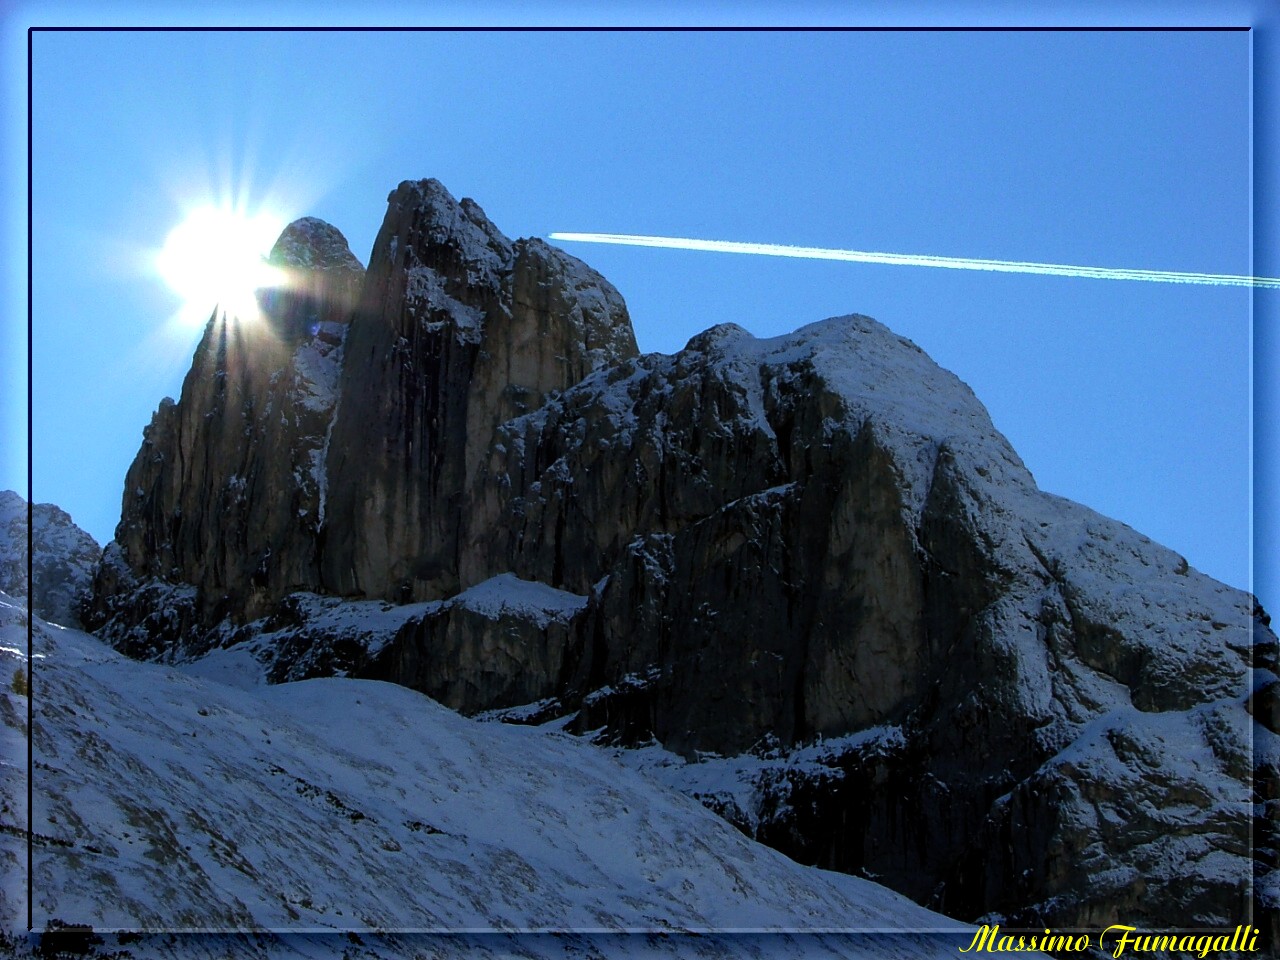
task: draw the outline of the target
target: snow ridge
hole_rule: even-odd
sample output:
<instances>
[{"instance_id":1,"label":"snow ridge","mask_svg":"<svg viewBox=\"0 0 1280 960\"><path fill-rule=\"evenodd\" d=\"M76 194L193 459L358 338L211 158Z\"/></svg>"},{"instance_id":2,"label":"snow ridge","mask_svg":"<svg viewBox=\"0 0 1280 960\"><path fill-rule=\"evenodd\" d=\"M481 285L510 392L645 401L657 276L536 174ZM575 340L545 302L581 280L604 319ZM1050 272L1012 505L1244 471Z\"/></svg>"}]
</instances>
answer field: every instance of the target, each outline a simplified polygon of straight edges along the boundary
<instances>
[{"instance_id":1,"label":"snow ridge","mask_svg":"<svg viewBox=\"0 0 1280 960\"><path fill-rule=\"evenodd\" d=\"M444 603L461 607L495 620L508 616L514 616L532 623L543 630L552 622L568 623L587 606L589 598L550 587L539 582L522 580L509 573L496 576L463 591Z\"/></svg>"}]
</instances>

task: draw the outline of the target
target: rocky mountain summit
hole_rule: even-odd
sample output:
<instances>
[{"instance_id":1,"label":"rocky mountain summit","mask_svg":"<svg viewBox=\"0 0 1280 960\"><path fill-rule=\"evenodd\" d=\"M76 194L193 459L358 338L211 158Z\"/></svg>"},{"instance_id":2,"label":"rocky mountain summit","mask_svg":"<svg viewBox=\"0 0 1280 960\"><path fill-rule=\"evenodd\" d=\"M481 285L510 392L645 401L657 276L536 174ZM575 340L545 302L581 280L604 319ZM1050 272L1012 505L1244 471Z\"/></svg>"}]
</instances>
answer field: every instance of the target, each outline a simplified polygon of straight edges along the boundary
<instances>
[{"instance_id":1,"label":"rocky mountain summit","mask_svg":"<svg viewBox=\"0 0 1280 960\"><path fill-rule=\"evenodd\" d=\"M166 397L145 430L142 447L126 477L122 519L99 572L88 623L101 623L107 614L134 628L138 653L163 647L167 631L232 616L256 615L291 590L315 588L319 582L318 530L322 526L326 485L325 458L338 396L338 380L352 310L365 273L337 229L309 217L287 227L268 258L288 276L287 285L264 294L261 322L254 323L216 313L207 326L177 404ZM164 596L169 622L162 628L153 622L156 596ZM172 584L187 584L195 589L169 589Z\"/></svg>"},{"instance_id":2,"label":"rocky mountain summit","mask_svg":"<svg viewBox=\"0 0 1280 960\"><path fill-rule=\"evenodd\" d=\"M612 745L795 859L868 876L955 917L1034 925L1231 926L1278 903L1270 822L1277 796L1277 641L1254 599L1197 573L1180 557L1121 524L1042 491L969 389L908 341L862 315L833 318L768 341L727 325L700 334L675 356L638 354L623 298L587 265L537 240L508 241L477 206L427 179L396 188L363 277L334 229L312 220L290 226L277 249L298 279L264 304L264 329L214 316L177 402L162 403L127 478L121 524L99 570L85 622L125 653L173 662L247 654L272 681L355 675L408 685L463 713L562 727Z\"/></svg>"},{"instance_id":3,"label":"rocky mountain summit","mask_svg":"<svg viewBox=\"0 0 1280 960\"><path fill-rule=\"evenodd\" d=\"M344 364L329 456L330 490L322 585L330 591L407 601L436 599L456 593L465 584L466 544L486 518L473 517L471 494L487 464L492 437L499 424L541 406L547 395L570 387L589 374L636 355L637 348L623 299L607 281L576 259L536 239L508 241L473 201L456 202L437 181L404 183L390 196L387 216L375 242L363 299L352 327L349 362Z\"/></svg>"},{"instance_id":4,"label":"rocky mountain summit","mask_svg":"<svg viewBox=\"0 0 1280 960\"><path fill-rule=\"evenodd\" d=\"M79 626L79 608L88 599L102 549L89 534L76 525L68 514L53 504L32 504L30 532L28 528L28 503L19 493L0 490L0 590L16 599L27 600L35 613L48 621L67 626ZM29 546L32 586L28 586L28 552Z\"/></svg>"}]
</instances>

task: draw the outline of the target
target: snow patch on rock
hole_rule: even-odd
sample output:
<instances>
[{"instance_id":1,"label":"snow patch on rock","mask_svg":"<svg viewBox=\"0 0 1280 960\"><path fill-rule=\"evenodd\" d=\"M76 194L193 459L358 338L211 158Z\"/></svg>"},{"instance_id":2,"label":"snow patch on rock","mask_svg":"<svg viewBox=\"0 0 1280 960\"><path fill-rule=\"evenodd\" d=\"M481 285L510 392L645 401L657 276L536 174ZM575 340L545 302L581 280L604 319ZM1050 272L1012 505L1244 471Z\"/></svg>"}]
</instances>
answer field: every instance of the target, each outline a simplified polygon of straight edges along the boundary
<instances>
[{"instance_id":1,"label":"snow patch on rock","mask_svg":"<svg viewBox=\"0 0 1280 960\"><path fill-rule=\"evenodd\" d=\"M589 598L554 588L538 582L522 580L510 573L498 575L465 590L444 603L474 612L493 620L511 616L531 622L543 630L552 622L567 623L586 608Z\"/></svg>"}]
</instances>

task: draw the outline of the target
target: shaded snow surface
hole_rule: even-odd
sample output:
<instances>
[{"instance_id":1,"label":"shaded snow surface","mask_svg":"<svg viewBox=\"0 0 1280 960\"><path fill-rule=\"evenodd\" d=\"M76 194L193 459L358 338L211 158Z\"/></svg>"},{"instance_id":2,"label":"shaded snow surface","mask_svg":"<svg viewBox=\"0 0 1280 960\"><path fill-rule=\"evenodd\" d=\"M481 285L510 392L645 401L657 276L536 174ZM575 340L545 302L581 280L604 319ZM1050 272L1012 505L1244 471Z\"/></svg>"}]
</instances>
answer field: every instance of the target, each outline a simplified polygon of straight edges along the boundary
<instances>
[{"instance_id":1,"label":"shaded snow surface","mask_svg":"<svg viewBox=\"0 0 1280 960\"><path fill-rule=\"evenodd\" d=\"M327 679L245 690L122 657L89 635L36 621L34 625L34 927L89 923L104 953L123 948L129 956L700 956L952 956L968 930L870 882L801 866L749 840L692 799L659 787L583 741L538 730L470 721L407 689L379 682ZM27 950L16 933L26 925L26 697L7 683L2 697L5 764L0 768L1 904L10 950ZM18 603L0 595L0 661L7 682L26 654L26 612ZM117 931L156 930L139 940ZM280 938L247 932L288 931Z\"/></svg>"}]
</instances>

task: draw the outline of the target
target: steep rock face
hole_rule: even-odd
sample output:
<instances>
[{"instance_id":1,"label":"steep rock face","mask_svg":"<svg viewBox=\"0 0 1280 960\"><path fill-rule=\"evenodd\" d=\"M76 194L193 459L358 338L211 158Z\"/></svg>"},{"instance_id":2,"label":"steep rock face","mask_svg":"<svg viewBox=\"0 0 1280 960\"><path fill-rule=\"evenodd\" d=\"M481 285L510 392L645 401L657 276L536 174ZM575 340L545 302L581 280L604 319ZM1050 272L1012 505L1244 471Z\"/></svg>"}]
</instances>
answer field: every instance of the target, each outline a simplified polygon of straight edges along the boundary
<instances>
[{"instance_id":1,"label":"steep rock face","mask_svg":"<svg viewBox=\"0 0 1280 960\"><path fill-rule=\"evenodd\" d=\"M121 641L127 634L137 642L173 641L175 635L157 636L154 603L134 601L141 583L153 594L170 584L195 589L183 625L214 623L225 616L254 617L288 592L319 587L318 530L323 522L327 482L324 467L344 343L363 271L338 230L312 217L290 224L268 257L288 278L281 287L260 294L261 318L236 318L217 311L208 323L177 403L165 398L144 433L143 444L126 477L122 516L110 555L99 576L89 626Z\"/></svg>"},{"instance_id":2,"label":"steep rock face","mask_svg":"<svg viewBox=\"0 0 1280 960\"><path fill-rule=\"evenodd\" d=\"M504 424L483 484L486 509L501 516L483 547L492 566L592 597L592 641L582 648L572 684L581 695L629 676L659 676L655 683L628 684L626 697L597 699L580 721L586 729L628 712L627 701L655 717L640 729L680 751L743 751L767 735L787 744L900 718L932 682L945 642L930 624L921 519L945 440L972 446L984 469L1030 484L1030 477L968 390L912 347L867 318L845 318L763 344L738 328L721 327L697 337L677 357L650 356L593 376L536 412ZM939 395L937 409L897 389L911 379Z\"/></svg>"},{"instance_id":3,"label":"steep rock face","mask_svg":"<svg viewBox=\"0 0 1280 960\"><path fill-rule=\"evenodd\" d=\"M42 618L61 625L75 627L80 625L79 609L88 597L102 550L90 535L77 526L66 512L52 504L33 504L31 510L31 530L28 538L28 504L23 497L12 491L0 491L0 590L15 598L29 599L33 611ZM28 539L31 544L30 562L33 585L28 591Z\"/></svg>"},{"instance_id":4,"label":"steep rock face","mask_svg":"<svg viewBox=\"0 0 1280 960\"><path fill-rule=\"evenodd\" d=\"M535 239L512 242L502 235L472 200L457 201L435 180L402 183L389 197L389 207L372 255L360 320L352 334L341 380L339 410L329 455L332 494L324 559L325 583L334 592L410 601L442 598L503 570L486 570L459 553L470 527L487 528L490 518L473 516L467 496L499 423L541 405L546 394L567 388L594 371L637 354L626 306L614 288L585 264Z\"/></svg>"},{"instance_id":5,"label":"steep rock face","mask_svg":"<svg viewBox=\"0 0 1280 960\"><path fill-rule=\"evenodd\" d=\"M230 672L271 684L334 676L387 680L427 692L439 703L467 714L527 705L548 689L557 689L564 683L568 653L581 646L578 635L589 599L505 574L491 578L446 600L404 604L297 593L286 598L266 617L238 626L226 624L205 634L205 645L214 648L196 661L202 675L217 677ZM557 715L558 701L544 704L543 714ZM169 598L158 606L172 610L180 604ZM520 711L526 719L537 711Z\"/></svg>"},{"instance_id":6,"label":"steep rock face","mask_svg":"<svg viewBox=\"0 0 1280 960\"><path fill-rule=\"evenodd\" d=\"M597 374L532 413L503 424L482 483L487 510L500 514L483 545L487 565L593 598L603 633L619 636L590 655L607 659L583 675L587 685L660 664L657 650L742 648L744 633L785 637L786 659L811 676L790 708L794 731L778 716L755 726L737 719L720 735L708 719L653 731L671 747L736 752L767 731L787 743L892 720L934 680L956 673L946 664L983 634L1037 656L1036 681L1052 678L1044 647L1068 649L1071 690L1036 689L1030 703L1039 710L1054 702L1098 705L1097 676L1130 690L1139 710L1182 710L1238 691L1248 664L1252 608L1246 596L1189 570L1181 558L1115 522L1041 492L970 390L916 348L866 317L847 317L812 325L791 336L761 342L735 327L708 331L675 357L649 356ZM978 644L975 675L1014 668ZM663 623L679 624L681 638L664 639ZM713 654L714 672L724 678L727 661ZM637 639L633 619L653 616ZM753 670L763 677L770 669L755 654Z\"/></svg>"}]
</instances>

